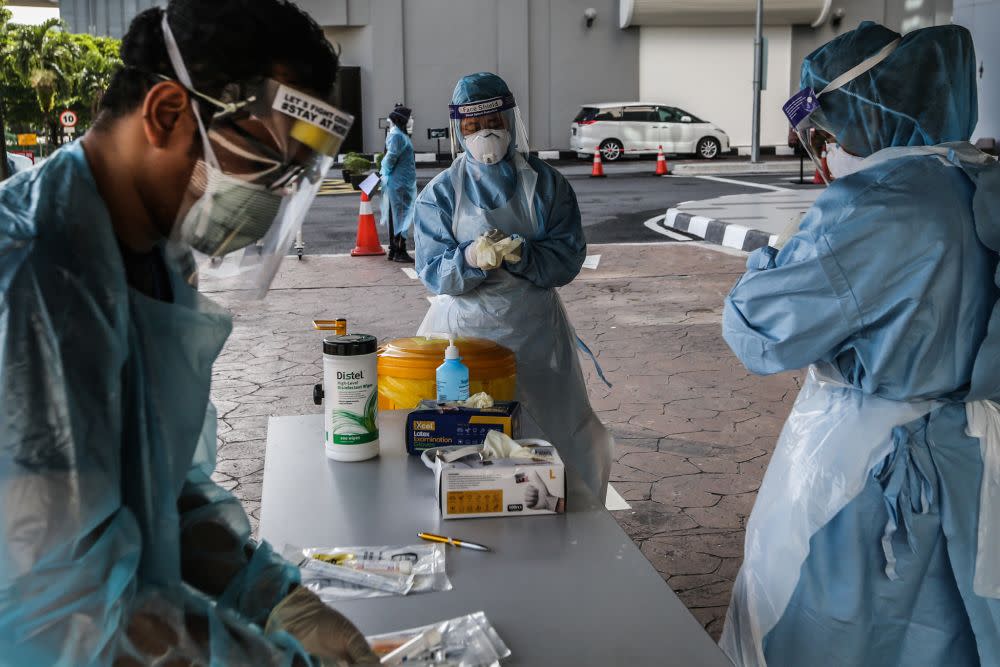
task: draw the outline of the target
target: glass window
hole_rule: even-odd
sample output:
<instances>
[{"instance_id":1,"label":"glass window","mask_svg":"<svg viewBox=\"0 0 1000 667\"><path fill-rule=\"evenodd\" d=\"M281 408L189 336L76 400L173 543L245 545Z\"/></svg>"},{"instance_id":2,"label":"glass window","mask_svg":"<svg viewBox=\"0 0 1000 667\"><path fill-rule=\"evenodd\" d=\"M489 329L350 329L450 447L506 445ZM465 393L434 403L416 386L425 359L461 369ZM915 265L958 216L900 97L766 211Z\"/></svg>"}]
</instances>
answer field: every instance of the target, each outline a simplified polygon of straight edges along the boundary
<instances>
[{"instance_id":1,"label":"glass window","mask_svg":"<svg viewBox=\"0 0 1000 667\"><path fill-rule=\"evenodd\" d=\"M660 122L680 122L680 117L674 109L666 107L659 107L658 110Z\"/></svg>"},{"instance_id":2,"label":"glass window","mask_svg":"<svg viewBox=\"0 0 1000 667\"><path fill-rule=\"evenodd\" d=\"M637 107L628 107L624 109L622 120L636 122L660 122L660 116L653 107Z\"/></svg>"},{"instance_id":3,"label":"glass window","mask_svg":"<svg viewBox=\"0 0 1000 667\"><path fill-rule=\"evenodd\" d=\"M593 121L600 110L594 107L583 107L574 119L575 122Z\"/></svg>"},{"instance_id":4,"label":"glass window","mask_svg":"<svg viewBox=\"0 0 1000 667\"><path fill-rule=\"evenodd\" d=\"M678 108L674 108L672 109L677 116L679 121L681 122L700 123L704 123L704 121L700 119L693 114ZM681 121L682 117L687 117L691 119L686 121Z\"/></svg>"},{"instance_id":5,"label":"glass window","mask_svg":"<svg viewBox=\"0 0 1000 667\"><path fill-rule=\"evenodd\" d=\"M595 121L618 121L622 120L623 110L621 107L609 107L600 109L594 118Z\"/></svg>"}]
</instances>

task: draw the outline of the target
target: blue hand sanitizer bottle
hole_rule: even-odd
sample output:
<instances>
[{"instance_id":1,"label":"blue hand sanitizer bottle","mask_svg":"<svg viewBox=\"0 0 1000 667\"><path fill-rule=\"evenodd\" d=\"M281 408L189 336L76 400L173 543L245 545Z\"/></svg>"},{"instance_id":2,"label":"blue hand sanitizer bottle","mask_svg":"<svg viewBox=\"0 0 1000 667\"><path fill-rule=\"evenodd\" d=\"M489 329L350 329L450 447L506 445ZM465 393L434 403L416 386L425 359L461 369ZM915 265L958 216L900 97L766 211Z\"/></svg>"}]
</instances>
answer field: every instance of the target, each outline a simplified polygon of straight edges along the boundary
<instances>
[{"instance_id":1,"label":"blue hand sanitizer bottle","mask_svg":"<svg viewBox=\"0 0 1000 667\"><path fill-rule=\"evenodd\" d=\"M453 338L449 338L449 345L446 349L445 356L445 362L436 369L437 397L437 402L462 401L469 399L469 369L462 362Z\"/></svg>"}]
</instances>

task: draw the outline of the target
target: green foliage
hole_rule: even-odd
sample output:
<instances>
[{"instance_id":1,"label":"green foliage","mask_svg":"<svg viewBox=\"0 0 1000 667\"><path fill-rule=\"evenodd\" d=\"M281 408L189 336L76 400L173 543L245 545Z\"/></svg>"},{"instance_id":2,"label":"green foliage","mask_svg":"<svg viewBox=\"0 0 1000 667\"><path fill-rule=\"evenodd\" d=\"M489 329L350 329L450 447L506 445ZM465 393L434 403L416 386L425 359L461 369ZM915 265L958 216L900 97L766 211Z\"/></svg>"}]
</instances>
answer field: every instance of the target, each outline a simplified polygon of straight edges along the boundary
<instances>
[{"instance_id":1,"label":"green foliage","mask_svg":"<svg viewBox=\"0 0 1000 667\"><path fill-rule=\"evenodd\" d=\"M97 103L120 63L118 53L120 42L114 39L67 32L63 23L56 18L37 26L28 26L10 23L10 12L3 7L4 1L0 0L0 104L8 128L17 133L31 132L46 135L52 144L59 144L63 138L57 115L64 109L74 110L79 119L76 131L83 132L93 120Z\"/></svg>"},{"instance_id":2,"label":"green foliage","mask_svg":"<svg viewBox=\"0 0 1000 667\"><path fill-rule=\"evenodd\" d=\"M372 164L369 159L357 153L352 152L347 154L344 160L343 169L349 173L357 175L364 174L370 172L372 168Z\"/></svg>"},{"instance_id":3,"label":"green foliage","mask_svg":"<svg viewBox=\"0 0 1000 667\"><path fill-rule=\"evenodd\" d=\"M383 161L384 154L380 153L376 153L374 156L374 165L375 171L381 173L382 159Z\"/></svg>"}]
</instances>

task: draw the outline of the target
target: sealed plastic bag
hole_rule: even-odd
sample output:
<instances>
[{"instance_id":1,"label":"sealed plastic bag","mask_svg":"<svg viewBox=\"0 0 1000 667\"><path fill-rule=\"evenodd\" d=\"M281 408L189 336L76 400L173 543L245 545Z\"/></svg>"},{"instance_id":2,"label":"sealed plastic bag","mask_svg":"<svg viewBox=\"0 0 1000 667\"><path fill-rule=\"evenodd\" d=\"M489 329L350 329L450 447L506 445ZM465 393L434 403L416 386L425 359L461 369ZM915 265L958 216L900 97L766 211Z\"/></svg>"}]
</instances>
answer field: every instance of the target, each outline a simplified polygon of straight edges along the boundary
<instances>
[{"instance_id":1,"label":"sealed plastic bag","mask_svg":"<svg viewBox=\"0 0 1000 667\"><path fill-rule=\"evenodd\" d=\"M845 383L835 368L828 365L813 365L784 427L762 483L746 531L743 566L737 575L720 645L735 664L764 666L763 639L779 621L798 583L801 568L809 553L809 540L860 492L870 471L892 451L891 429L926 415L942 404L934 401L899 402L864 393Z\"/></svg>"},{"instance_id":2,"label":"sealed plastic bag","mask_svg":"<svg viewBox=\"0 0 1000 667\"><path fill-rule=\"evenodd\" d=\"M456 667L487 667L499 664L501 660L509 657L511 653L487 618L483 611L426 626L366 637L372 648L380 657L382 665L446 665Z\"/></svg>"},{"instance_id":3,"label":"sealed plastic bag","mask_svg":"<svg viewBox=\"0 0 1000 667\"><path fill-rule=\"evenodd\" d=\"M299 565L301 576L301 585L313 591L326 603L346 600L451 590L452 586L446 574L446 553L443 545L420 545L406 546L378 546L286 548L284 556Z\"/></svg>"}]
</instances>

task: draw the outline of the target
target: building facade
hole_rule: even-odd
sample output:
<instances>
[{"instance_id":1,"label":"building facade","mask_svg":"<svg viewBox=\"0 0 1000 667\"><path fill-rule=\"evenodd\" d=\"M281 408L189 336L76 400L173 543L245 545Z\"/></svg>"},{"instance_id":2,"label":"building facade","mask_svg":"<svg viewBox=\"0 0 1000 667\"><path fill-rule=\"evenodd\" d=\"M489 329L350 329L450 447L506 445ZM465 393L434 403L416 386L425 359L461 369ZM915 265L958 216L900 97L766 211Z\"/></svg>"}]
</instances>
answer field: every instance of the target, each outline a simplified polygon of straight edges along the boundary
<instances>
[{"instance_id":1,"label":"building facade","mask_svg":"<svg viewBox=\"0 0 1000 667\"><path fill-rule=\"evenodd\" d=\"M753 82L754 2L750 0L439 0L297 0L323 26L329 39L341 49L342 72L338 103L359 117L349 148L371 152L381 150L385 131L380 124L397 102L413 108L413 139L417 151L434 151L439 144L428 137L428 130L448 126L447 106L456 80L467 72L497 71L513 88L533 149L567 149L570 123L583 103L636 99L678 106L725 129L735 147L750 146ZM994 36L1000 29L1000 0L765 0L765 74L762 107L762 146L786 146L789 131L780 106L798 87L801 60L817 47L864 20L875 20L901 32L954 21L972 29L981 61L981 106L978 136L1000 136L1000 47ZM163 0L60 0L61 14L73 30L120 36L136 13Z\"/></svg>"}]
</instances>

